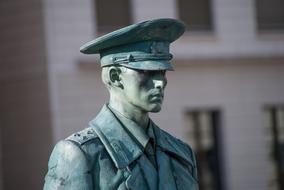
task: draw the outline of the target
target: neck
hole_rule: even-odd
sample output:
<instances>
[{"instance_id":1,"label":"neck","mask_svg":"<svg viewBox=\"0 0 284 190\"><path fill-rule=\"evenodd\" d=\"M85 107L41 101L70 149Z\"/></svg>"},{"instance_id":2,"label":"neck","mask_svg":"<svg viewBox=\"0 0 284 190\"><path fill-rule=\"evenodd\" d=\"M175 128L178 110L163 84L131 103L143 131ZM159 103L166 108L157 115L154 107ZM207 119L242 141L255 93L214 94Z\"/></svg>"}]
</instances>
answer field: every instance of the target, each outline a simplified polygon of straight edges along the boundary
<instances>
[{"instance_id":1,"label":"neck","mask_svg":"<svg viewBox=\"0 0 284 190\"><path fill-rule=\"evenodd\" d=\"M139 108L134 105L131 104L123 101L123 98L119 98L115 96L110 96L109 106L112 110L113 109L118 112L125 117L133 121L139 126L140 126L145 129L147 128L149 120L148 112L143 111Z\"/></svg>"}]
</instances>

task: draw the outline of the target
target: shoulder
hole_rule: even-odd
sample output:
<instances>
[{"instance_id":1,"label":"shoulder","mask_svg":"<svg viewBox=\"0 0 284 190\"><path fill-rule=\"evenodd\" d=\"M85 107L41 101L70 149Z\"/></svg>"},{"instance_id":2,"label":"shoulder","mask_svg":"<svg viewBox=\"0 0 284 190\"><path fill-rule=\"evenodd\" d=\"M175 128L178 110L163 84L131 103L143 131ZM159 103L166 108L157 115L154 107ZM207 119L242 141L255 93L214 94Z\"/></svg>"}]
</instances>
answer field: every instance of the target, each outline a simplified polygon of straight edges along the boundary
<instances>
[{"instance_id":1,"label":"shoulder","mask_svg":"<svg viewBox=\"0 0 284 190\"><path fill-rule=\"evenodd\" d=\"M48 164L49 168L63 168L62 172L67 169L70 165L70 169L72 168L76 169L72 166L79 166L77 167L83 169L88 167L84 153L80 148L80 147L73 143L73 142L66 140L60 140L55 146L51 154Z\"/></svg>"},{"instance_id":2,"label":"shoulder","mask_svg":"<svg viewBox=\"0 0 284 190\"><path fill-rule=\"evenodd\" d=\"M182 148L180 149L184 149L184 151L188 152L192 152L192 150L190 146L188 144L181 140L175 137L167 132L160 128L159 127L160 133L160 135L164 137L170 144L177 145L175 146Z\"/></svg>"},{"instance_id":3,"label":"shoulder","mask_svg":"<svg viewBox=\"0 0 284 190\"><path fill-rule=\"evenodd\" d=\"M81 131L77 132L66 138L66 140L68 140L74 142L79 145L81 146L90 141L94 140L98 138L97 134L96 134L94 129L91 127L87 127L89 128L86 128Z\"/></svg>"},{"instance_id":4,"label":"shoulder","mask_svg":"<svg viewBox=\"0 0 284 190\"><path fill-rule=\"evenodd\" d=\"M44 190L53 189L74 189L74 187L79 187L79 189L86 189L85 185L86 186L90 186L91 183L89 182L88 171L90 171L91 166L87 159L83 150L78 145L71 141L65 140L60 140L55 146L51 154L48 164L48 171L45 178Z\"/></svg>"},{"instance_id":5,"label":"shoulder","mask_svg":"<svg viewBox=\"0 0 284 190\"><path fill-rule=\"evenodd\" d=\"M93 140L97 139L97 135L91 127L87 128L83 130L75 133L65 139L58 142L55 146L50 157L49 166L52 167L52 165L58 165L58 163L67 164L71 164L72 166L72 162L76 161L78 164L78 161L82 163L86 162L87 156L86 152L87 153L84 149L84 145Z\"/></svg>"}]
</instances>

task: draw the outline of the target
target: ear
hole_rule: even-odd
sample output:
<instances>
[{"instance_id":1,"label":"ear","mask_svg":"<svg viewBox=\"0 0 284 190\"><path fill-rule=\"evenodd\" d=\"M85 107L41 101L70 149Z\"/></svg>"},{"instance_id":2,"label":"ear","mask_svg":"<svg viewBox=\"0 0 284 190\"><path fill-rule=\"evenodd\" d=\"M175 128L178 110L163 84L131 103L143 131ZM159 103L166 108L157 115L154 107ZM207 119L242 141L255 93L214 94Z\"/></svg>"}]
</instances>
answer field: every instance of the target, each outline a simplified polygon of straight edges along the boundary
<instances>
[{"instance_id":1,"label":"ear","mask_svg":"<svg viewBox=\"0 0 284 190\"><path fill-rule=\"evenodd\" d=\"M109 70L109 77L111 84L111 85L116 87L123 88L123 86L121 80L121 69L119 67L111 66Z\"/></svg>"}]
</instances>

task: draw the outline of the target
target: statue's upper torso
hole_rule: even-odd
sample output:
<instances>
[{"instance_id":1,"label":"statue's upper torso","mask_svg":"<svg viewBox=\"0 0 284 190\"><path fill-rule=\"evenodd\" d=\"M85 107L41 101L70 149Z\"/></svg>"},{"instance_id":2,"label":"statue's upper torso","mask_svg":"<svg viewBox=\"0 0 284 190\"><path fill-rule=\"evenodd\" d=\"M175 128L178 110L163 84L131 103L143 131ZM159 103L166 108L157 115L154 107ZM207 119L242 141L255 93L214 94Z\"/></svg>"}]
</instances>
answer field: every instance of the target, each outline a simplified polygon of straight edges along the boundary
<instances>
[{"instance_id":1,"label":"statue's upper torso","mask_svg":"<svg viewBox=\"0 0 284 190\"><path fill-rule=\"evenodd\" d=\"M128 189L135 190L193 190L198 189L196 167L195 159L191 148L179 140L173 137L159 128L151 121L150 122L155 139L155 148L156 166L151 162L144 152L142 140L133 136L129 130L123 126L122 122L111 112L107 106L104 107L96 118L90 122L91 126L59 142L55 147L51 155L48 166L48 172L46 176L44 190L124 190Z\"/></svg>"}]
</instances>

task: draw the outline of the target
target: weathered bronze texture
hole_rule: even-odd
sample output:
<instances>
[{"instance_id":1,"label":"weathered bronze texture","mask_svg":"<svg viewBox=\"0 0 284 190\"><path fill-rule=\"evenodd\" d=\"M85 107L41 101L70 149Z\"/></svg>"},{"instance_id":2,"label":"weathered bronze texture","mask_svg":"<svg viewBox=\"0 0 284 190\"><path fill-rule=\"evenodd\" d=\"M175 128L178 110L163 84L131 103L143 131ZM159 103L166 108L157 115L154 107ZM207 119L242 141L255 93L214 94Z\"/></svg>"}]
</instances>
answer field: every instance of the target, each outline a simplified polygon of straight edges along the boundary
<instances>
[{"instance_id":1,"label":"weathered bronze texture","mask_svg":"<svg viewBox=\"0 0 284 190\"><path fill-rule=\"evenodd\" d=\"M198 190L196 162L194 154L189 146L161 129L149 118L148 112L160 112L164 97L164 90L167 84L166 71L174 69L170 63L172 56L169 52L170 43L182 35L185 29L183 22L172 19L158 19L132 25L113 32L92 41L82 46L80 51L87 54L101 54L102 79L110 94L109 102L105 104L99 114L90 122L90 126L57 143L51 155L48 166L48 172L45 179L44 190L124 190L128 189L135 190Z\"/></svg>"}]
</instances>

